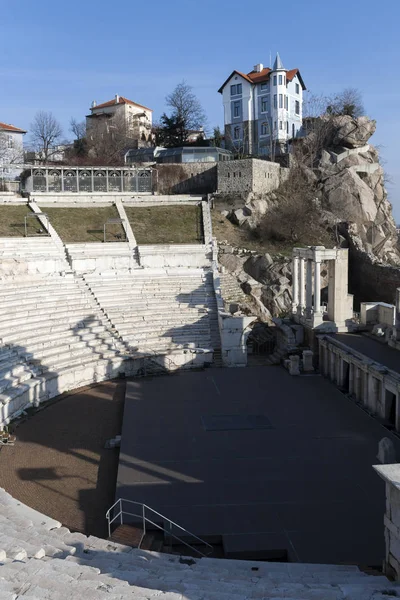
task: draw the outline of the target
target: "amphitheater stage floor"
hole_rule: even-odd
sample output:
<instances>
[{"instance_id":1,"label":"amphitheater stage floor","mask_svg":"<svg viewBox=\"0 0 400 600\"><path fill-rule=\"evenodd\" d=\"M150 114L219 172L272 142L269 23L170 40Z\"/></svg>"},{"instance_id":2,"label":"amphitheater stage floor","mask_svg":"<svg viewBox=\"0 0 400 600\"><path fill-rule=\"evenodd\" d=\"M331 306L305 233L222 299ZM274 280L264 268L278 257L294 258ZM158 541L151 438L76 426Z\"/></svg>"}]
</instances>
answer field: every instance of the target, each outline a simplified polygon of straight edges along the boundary
<instances>
[{"instance_id":1,"label":"amphitheater stage floor","mask_svg":"<svg viewBox=\"0 0 400 600\"><path fill-rule=\"evenodd\" d=\"M379 439L391 436L399 452L400 441L338 391L330 382L319 376L292 377L280 367L255 367L244 369L212 369L127 382L116 496L145 503L200 536L224 535L226 547L245 550L261 546L265 549L286 549L291 561L380 565L384 556L383 516L385 507L384 484L370 467L375 463Z\"/></svg>"}]
</instances>

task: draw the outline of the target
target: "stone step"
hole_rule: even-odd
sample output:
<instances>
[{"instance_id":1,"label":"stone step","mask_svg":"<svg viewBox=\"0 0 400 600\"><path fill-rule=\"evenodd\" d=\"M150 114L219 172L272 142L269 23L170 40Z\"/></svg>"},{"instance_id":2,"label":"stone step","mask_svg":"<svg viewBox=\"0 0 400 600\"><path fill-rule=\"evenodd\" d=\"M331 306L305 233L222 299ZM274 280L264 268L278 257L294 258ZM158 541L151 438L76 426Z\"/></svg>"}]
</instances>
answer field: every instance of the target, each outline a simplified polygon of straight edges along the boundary
<instances>
[{"instance_id":1,"label":"stone step","mask_svg":"<svg viewBox=\"0 0 400 600\"><path fill-rule=\"evenodd\" d=\"M79 352L81 354L90 354L101 353L105 350L110 350L113 341L111 337L109 344L106 340L95 340L91 345L91 341L87 342L78 340L67 344L63 343L63 339L59 339L59 345L48 348L39 349L34 352L26 352L24 355L28 361L32 361L35 363L37 360L46 362L50 360L51 362L55 359L61 360L64 355L69 356Z\"/></svg>"},{"instance_id":2,"label":"stone step","mask_svg":"<svg viewBox=\"0 0 400 600\"><path fill-rule=\"evenodd\" d=\"M61 311L59 313L52 315L46 315L45 319L43 314L31 317L27 323L22 318L13 318L8 321L8 327L4 321L0 322L0 339L5 340L7 334L11 331L31 329L40 324L49 330L49 326L59 323L61 319L66 325L79 326L80 323L86 323L91 321L95 315L93 315L93 308L89 307L85 310Z\"/></svg>"},{"instance_id":3,"label":"stone step","mask_svg":"<svg viewBox=\"0 0 400 600\"><path fill-rule=\"evenodd\" d=\"M88 299L82 296L82 298L72 298L58 302L47 302L40 303L40 302L30 305L22 305L4 308L0 308L0 322L4 322L5 318L8 316L12 317L23 316L29 317L33 315L52 315L58 311L62 311L91 308L92 306Z\"/></svg>"},{"instance_id":4,"label":"stone step","mask_svg":"<svg viewBox=\"0 0 400 600\"><path fill-rule=\"evenodd\" d=\"M95 334L104 331L105 327L99 319L94 322L99 324L93 325L86 319L86 327L77 327L76 319L74 319L68 328L68 323L59 324L59 320L55 320L46 322L47 327L44 329L41 321L32 324L28 323L24 329L18 327L16 331L12 331L7 335L3 335L2 339L6 345L11 344L11 349L18 353L20 349L22 351L25 349L29 350L30 345L37 342L35 341L59 339L60 335L71 336L81 335L81 333L89 332ZM19 349L12 346L18 344L22 345ZM0 337L2 335L0 331Z\"/></svg>"},{"instance_id":5,"label":"stone step","mask_svg":"<svg viewBox=\"0 0 400 600\"><path fill-rule=\"evenodd\" d=\"M83 365L86 358L88 362L94 362L102 360L100 359L112 358L118 355L118 350L111 350L107 344L102 347L100 347L95 350L86 348L80 349L76 349L62 351L47 355L43 357L38 356L37 358L31 360L32 364L38 365L42 371L46 371L53 369L58 374L62 368Z\"/></svg>"}]
</instances>

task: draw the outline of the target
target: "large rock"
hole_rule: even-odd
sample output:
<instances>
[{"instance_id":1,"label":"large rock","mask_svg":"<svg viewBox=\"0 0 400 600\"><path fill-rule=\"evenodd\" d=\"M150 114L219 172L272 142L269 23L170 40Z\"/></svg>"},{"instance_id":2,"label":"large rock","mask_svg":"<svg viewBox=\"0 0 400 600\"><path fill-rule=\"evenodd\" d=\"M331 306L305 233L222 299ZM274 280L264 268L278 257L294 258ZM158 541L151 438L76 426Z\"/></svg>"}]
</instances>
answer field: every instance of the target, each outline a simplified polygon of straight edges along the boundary
<instances>
[{"instance_id":1,"label":"large rock","mask_svg":"<svg viewBox=\"0 0 400 600\"><path fill-rule=\"evenodd\" d=\"M273 264L273 260L269 254L265 254L263 255L253 256L248 259L243 265L244 271L256 280L261 283L265 284L270 280L269 267Z\"/></svg>"},{"instance_id":2,"label":"large rock","mask_svg":"<svg viewBox=\"0 0 400 600\"><path fill-rule=\"evenodd\" d=\"M347 148L355 148L364 146L376 130L376 121L364 116L356 119L346 115L337 117L334 120L334 124L335 130L333 138L333 146L343 146Z\"/></svg>"},{"instance_id":3,"label":"large rock","mask_svg":"<svg viewBox=\"0 0 400 600\"><path fill-rule=\"evenodd\" d=\"M228 254L220 252L218 260L221 265L226 268L227 271L234 275L238 275L242 272L243 268L243 263L247 260L244 258L242 258L235 254L228 253Z\"/></svg>"},{"instance_id":4,"label":"large rock","mask_svg":"<svg viewBox=\"0 0 400 600\"><path fill-rule=\"evenodd\" d=\"M375 220L377 213L377 205L375 202L374 192L360 176L357 172L351 169L343 169L343 170L327 179L324 185L324 207L330 210L344 221L353 221L360 223L371 222Z\"/></svg>"}]
</instances>

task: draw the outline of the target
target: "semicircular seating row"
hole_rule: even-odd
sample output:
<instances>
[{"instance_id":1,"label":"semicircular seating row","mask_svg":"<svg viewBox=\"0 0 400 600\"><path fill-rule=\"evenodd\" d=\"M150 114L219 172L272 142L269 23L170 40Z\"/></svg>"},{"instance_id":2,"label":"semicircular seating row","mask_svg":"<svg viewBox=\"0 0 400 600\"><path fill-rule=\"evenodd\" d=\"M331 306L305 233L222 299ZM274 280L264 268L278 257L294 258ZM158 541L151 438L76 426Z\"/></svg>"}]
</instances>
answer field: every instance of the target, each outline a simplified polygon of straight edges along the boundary
<instances>
[{"instance_id":1,"label":"semicircular seating row","mask_svg":"<svg viewBox=\"0 0 400 600\"><path fill-rule=\"evenodd\" d=\"M36 405L63 392L91 383L118 376L122 372L128 375L137 373L142 366L138 359L146 355L178 355L177 364L188 362L181 357L183 352L193 352L200 361L212 361L212 349L220 346L215 302L210 271L203 268L177 268L172 271L148 269L126 269L105 273L77 274L71 271L62 249L49 238L0 238L0 426L5 424L29 405ZM207 351L196 354L199 349Z\"/></svg>"},{"instance_id":2,"label":"semicircular seating row","mask_svg":"<svg viewBox=\"0 0 400 600\"><path fill-rule=\"evenodd\" d=\"M383 600L389 597L399 597L400 585L389 581L386 577L366 574L353 565L280 563L212 558L191 558L187 561L178 555L141 550L96 537L71 532L59 522L39 513L13 498L0 487L0 600L62 600L84 598L99 600L149 600L157 598L168 600L198 599L205 600L275 598L314 600L318 598L326 600Z\"/></svg>"}]
</instances>

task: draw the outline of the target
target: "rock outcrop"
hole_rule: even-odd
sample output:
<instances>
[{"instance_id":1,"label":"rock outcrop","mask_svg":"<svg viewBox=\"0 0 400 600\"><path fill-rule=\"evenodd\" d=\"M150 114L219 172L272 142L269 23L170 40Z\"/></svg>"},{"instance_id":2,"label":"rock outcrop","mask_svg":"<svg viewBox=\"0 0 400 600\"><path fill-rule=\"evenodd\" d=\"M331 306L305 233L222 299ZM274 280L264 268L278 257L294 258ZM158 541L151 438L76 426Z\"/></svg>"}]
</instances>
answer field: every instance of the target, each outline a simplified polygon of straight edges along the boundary
<instances>
[{"instance_id":1,"label":"rock outcrop","mask_svg":"<svg viewBox=\"0 0 400 600\"><path fill-rule=\"evenodd\" d=\"M314 171L317 175L317 187L320 193L322 209L332 214L331 223L340 222L352 225L347 228L347 236L356 236L358 246L365 252L375 255L378 259L391 264L400 265L400 256L398 251L396 226L392 214L392 207L388 200L384 182L384 172L379 162L378 151L367 142L377 127L375 122L365 117L354 119L348 116L334 118L332 125L332 144L323 150Z\"/></svg>"}]
</instances>

